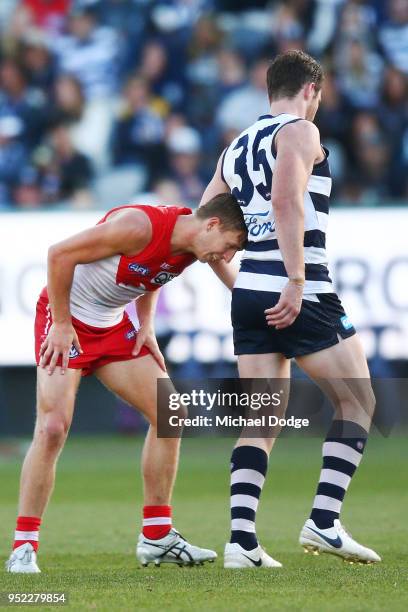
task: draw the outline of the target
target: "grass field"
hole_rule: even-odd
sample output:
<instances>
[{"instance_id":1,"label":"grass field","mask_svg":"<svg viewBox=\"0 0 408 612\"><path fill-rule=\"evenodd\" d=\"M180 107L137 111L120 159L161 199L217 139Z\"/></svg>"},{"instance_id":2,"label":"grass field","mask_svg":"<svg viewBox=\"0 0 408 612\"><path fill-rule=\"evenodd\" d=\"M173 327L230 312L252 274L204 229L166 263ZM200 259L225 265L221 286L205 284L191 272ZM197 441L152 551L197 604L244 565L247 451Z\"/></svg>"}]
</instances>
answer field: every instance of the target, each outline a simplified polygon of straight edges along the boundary
<instances>
[{"instance_id":1,"label":"grass field","mask_svg":"<svg viewBox=\"0 0 408 612\"><path fill-rule=\"evenodd\" d=\"M320 466L320 440L280 439L276 445L258 516L258 533L269 552L284 564L283 570L222 570L222 551L228 532L228 465L232 440L188 440L184 443L174 502L175 524L184 535L196 543L216 550L221 558L214 564L198 568L168 567L139 569L134 556L134 547L140 524L141 484L139 473L140 440L127 438L76 438L69 441L60 462L56 491L43 523L40 559L41 575L25 576L0 573L0 592L67 592L71 609L80 610L254 610L390 610L408 610L408 530L406 517L408 506L408 438L371 439L360 469L353 480L342 518L355 537L381 553L384 562L375 566L348 565L333 557L305 555L297 543L299 530L309 511ZM7 558L14 525L20 458L0 459L0 522L1 526L0 557Z\"/></svg>"}]
</instances>

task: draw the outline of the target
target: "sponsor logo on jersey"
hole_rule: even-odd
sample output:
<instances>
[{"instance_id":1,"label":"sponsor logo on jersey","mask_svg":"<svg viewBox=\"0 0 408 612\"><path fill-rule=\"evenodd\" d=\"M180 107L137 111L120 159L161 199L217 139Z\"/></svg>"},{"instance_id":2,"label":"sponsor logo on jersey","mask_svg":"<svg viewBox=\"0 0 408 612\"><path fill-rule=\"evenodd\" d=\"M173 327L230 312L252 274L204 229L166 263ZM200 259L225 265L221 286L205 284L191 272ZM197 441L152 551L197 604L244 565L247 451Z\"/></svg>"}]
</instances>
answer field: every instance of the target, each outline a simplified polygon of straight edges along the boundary
<instances>
[{"instance_id":1,"label":"sponsor logo on jersey","mask_svg":"<svg viewBox=\"0 0 408 612\"><path fill-rule=\"evenodd\" d=\"M349 319L347 315L344 315L340 320L343 326L346 330L353 328L353 325Z\"/></svg>"},{"instance_id":2,"label":"sponsor logo on jersey","mask_svg":"<svg viewBox=\"0 0 408 612\"><path fill-rule=\"evenodd\" d=\"M79 356L80 354L79 352L73 344L69 352L69 359L73 359Z\"/></svg>"},{"instance_id":3,"label":"sponsor logo on jersey","mask_svg":"<svg viewBox=\"0 0 408 612\"><path fill-rule=\"evenodd\" d=\"M137 263L132 263L128 265L128 269L133 272L144 276L148 275L150 271L150 269Z\"/></svg>"},{"instance_id":4,"label":"sponsor logo on jersey","mask_svg":"<svg viewBox=\"0 0 408 612\"><path fill-rule=\"evenodd\" d=\"M163 272L158 273L151 281L151 283L159 285L163 285L167 283L177 276L179 275L163 271Z\"/></svg>"},{"instance_id":5,"label":"sponsor logo on jersey","mask_svg":"<svg viewBox=\"0 0 408 612\"><path fill-rule=\"evenodd\" d=\"M160 268L164 270L169 270L173 267L172 265L167 263L168 262L165 262L161 264Z\"/></svg>"},{"instance_id":6,"label":"sponsor logo on jersey","mask_svg":"<svg viewBox=\"0 0 408 612\"><path fill-rule=\"evenodd\" d=\"M266 234L274 232L275 228L275 221L264 221L261 217L266 217L271 213L268 211L266 212L259 212L251 213L243 212L249 236L263 236Z\"/></svg>"}]
</instances>

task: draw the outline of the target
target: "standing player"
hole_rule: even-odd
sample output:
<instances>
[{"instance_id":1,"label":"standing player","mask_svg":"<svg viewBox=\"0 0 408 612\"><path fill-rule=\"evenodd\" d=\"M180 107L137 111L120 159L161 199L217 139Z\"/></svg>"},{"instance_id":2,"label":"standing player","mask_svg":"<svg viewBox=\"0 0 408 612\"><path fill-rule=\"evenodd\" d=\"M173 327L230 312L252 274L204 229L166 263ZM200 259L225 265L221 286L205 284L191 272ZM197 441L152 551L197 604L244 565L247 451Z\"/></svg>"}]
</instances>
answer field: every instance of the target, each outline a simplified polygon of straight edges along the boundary
<instances>
[{"instance_id":1,"label":"standing player","mask_svg":"<svg viewBox=\"0 0 408 612\"><path fill-rule=\"evenodd\" d=\"M223 194L214 198L192 215L190 209L179 207L124 206L111 210L96 226L51 247L48 256L48 285L41 293L37 306L35 337L37 367L37 417L33 441L22 468L19 510L13 551L6 565L9 572L18 573L39 573L36 558L40 523L53 488L56 464L71 424L76 393L82 376L94 373L105 386L143 414L150 423L142 455L144 487L143 529L137 545L137 557L142 562L190 564L214 560L217 553L190 545L172 526L170 501L177 468L180 440L157 438L156 379L167 377L163 357L158 347L153 328L154 309L160 287L178 275L196 259L202 262L230 261L237 250L242 248L247 232L241 211L232 195ZM137 333L124 310L125 306L134 298L141 327Z\"/></svg>"},{"instance_id":2,"label":"standing player","mask_svg":"<svg viewBox=\"0 0 408 612\"><path fill-rule=\"evenodd\" d=\"M333 553L351 561L370 562L381 561L377 553L355 542L340 524L339 515L347 488L361 460L374 408L374 400L365 356L354 329L332 287L328 272L325 242L331 184L327 150L322 148L318 130L313 121L321 99L322 69L314 59L301 51L291 51L276 57L268 70L266 82L272 111L241 133L222 154L215 173L203 196L203 202L216 193L229 190L237 199L245 216L248 232L248 240L237 279L225 261L212 266L220 278L232 289L232 323L240 376L246 378L289 378L291 357L328 394L335 408L335 416L323 447L323 465L312 511L301 532L300 543L308 550ZM256 512L267 469L268 459L273 443L273 439L247 439L240 437L232 454L231 467L231 539L225 548L224 567L280 566L259 547L255 529Z\"/></svg>"}]
</instances>

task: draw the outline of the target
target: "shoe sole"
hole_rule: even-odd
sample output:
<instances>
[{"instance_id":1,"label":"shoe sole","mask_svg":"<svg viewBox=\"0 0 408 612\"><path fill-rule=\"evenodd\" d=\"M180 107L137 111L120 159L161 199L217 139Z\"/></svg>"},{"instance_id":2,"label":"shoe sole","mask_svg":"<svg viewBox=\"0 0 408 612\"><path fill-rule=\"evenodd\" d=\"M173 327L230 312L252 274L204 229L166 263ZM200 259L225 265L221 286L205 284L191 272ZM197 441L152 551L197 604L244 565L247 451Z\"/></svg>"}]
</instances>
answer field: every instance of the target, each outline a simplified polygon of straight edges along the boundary
<instances>
[{"instance_id":1,"label":"shoe sole","mask_svg":"<svg viewBox=\"0 0 408 612\"><path fill-rule=\"evenodd\" d=\"M369 560L363 559L357 555L350 554L346 556L335 550L327 548L323 545L315 541L309 540L306 538L301 538L299 543L303 548L305 553L310 553L315 556L319 556L321 554L331 554L340 558L346 563L350 564L369 565L374 564L379 562L374 560Z\"/></svg>"},{"instance_id":2,"label":"shoe sole","mask_svg":"<svg viewBox=\"0 0 408 612\"><path fill-rule=\"evenodd\" d=\"M198 561L177 561L176 559L172 560L147 559L142 557L137 557L142 567L147 567L152 563L157 569L162 564L175 564L181 567L186 567L203 566L206 562L210 563L214 563L215 559L209 559Z\"/></svg>"}]
</instances>

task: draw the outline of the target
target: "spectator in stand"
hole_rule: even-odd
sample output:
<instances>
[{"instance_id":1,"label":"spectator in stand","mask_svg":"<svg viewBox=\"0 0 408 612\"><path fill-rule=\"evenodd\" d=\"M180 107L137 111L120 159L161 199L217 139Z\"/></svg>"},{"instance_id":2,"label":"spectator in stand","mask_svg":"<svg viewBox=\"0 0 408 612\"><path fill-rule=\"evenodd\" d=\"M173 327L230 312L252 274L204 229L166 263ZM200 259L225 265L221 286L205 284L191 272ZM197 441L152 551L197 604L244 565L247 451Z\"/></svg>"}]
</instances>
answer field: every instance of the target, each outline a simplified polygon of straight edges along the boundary
<instances>
[{"instance_id":1,"label":"spectator in stand","mask_svg":"<svg viewBox=\"0 0 408 612\"><path fill-rule=\"evenodd\" d=\"M26 32L22 38L19 53L21 65L28 80L29 87L41 90L46 98L52 90L53 84L55 77L55 64L54 59L50 51L46 36L40 29L31 29Z\"/></svg>"},{"instance_id":2,"label":"spectator in stand","mask_svg":"<svg viewBox=\"0 0 408 612\"><path fill-rule=\"evenodd\" d=\"M57 38L55 44L55 50L59 64L60 71L74 75L80 81L87 99L106 99L116 93L118 87L117 76L117 69L118 55L120 51L118 38L116 33L113 29L99 25L97 21L96 8L93 4L89 5L84 2L75 4L69 14L68 27L68 34Z\"/></svg>"},{"instance_id":3,"label":"spectator in stand","mask_svg":"<svg viewBox=\"0 0 408 612\"><path fill-rule=\"evenodd\" d=\"M264 58L256 60L250 71L250 82L246 85L236 90L227 96L218 108L217 117L217 122L222 133L228 132L232 135L234 132L238 133L244 129L261 115L269 113L269 104L265 86L266 78L266 74L269 64L269 60Z\"/></svg>"},{"instance_id":4,"label":"spectator in stand","mask_svg":"<svg viewBox=\"0 0 408 612\"><path fill-rule=\"evenodd\" d=\"M49 135L49 149L36 152L35 160L42 170L42 177L41 181L44 202L51 204L69 200L75 208L86 208L94 204L90 188L90 184L93 177L93 170L89 159L75 149L70 135L69 126L63 123L52 126Z\"/></svg>"},{"instance_id":5,"label":"spectator in stand","mask_svg":"<svg viewBox=\"0 0 408 612\"><path fill-rule=\"evenodd\" d=\"M19 137L27 148L31 148L38 144L43 135L46 126L47 106L47 100L43 92L37 88L32 88L28 86L24 72L20 64L15 60L11 58L6 58L0 64L0 116L14 116L19 118L22 123L22 129Z\"/></svg>"},{"instance_id":6,"label":"spectator in stand","mask_svg":"<svg viewBox=\"0 0 408 612\"><path fill-rule=\"evenodd\" d=\"M18 183L15 188L13 193L13 197L16 207L21 210L36 209L40 207L43 203L42 199L43 195L41 189L38 170L32 165L25 165L19 173Z\"/></svg>"},{"instance_id":7,"label":"spectator in stand","mask_svg":"<svg viewBox=\"0 0 408 612\"><path fill-rule=\"evenodd\" d=\"M361 112L355 116L351 128L352 157L349 172L349 176L353 191L352 199L357 203L376 205L382 204L390 194L388 181L389 177L390 150L387 140L376 115L372 112ZM346 199L350 199L350 193L347 188L346 180L344 195ZM358 186L356 190L356 177L358 177Z\"/></svg>"},{"instance_id":8,"label":"spectator in stand","mask_svg":"<svg viewBox=\"0 0 408 612\"><path fill-rule=\"evenodd\" d=\"M168 138L167 143L169 154L169 162L172 179L178 184L180 190L182 201L191 206L197 206L206 185L206 177L202 177L200 173L201 161L201 145L199 132L190 127L184 126L173 129Z\"/></svg>"},{"instance_id":9,"label":"spectator in stand","mask_svg":"<svg viewBox=\"0 0 408 612\"><path fill-rule=\"evenodd\" d=\"M217 69L218 73L217 82L218 95L217 93L218 102L220 102L228 95L245 85L246 75L246 66L243 58L236 50L225 48L219 51L217 55Z\"/></svg>"},{"instance_id":10,"label":"spectator in stand","mask_svg":"<svg viewBox=\"0 0 408 612\"><path fill-rule=\"evenodd\" d=\"M382 77L383 63L380 57L376 53L372 52L357 39L346 42L340 54L337 70L340 90L350 106L356 109L376 108L379 100L379 90Z\"/></svg>"},{"instance_id":11,"label":"spectator in stand","mask_svg":"<svg viewBox=\"0 0 408 612\"><path fill-rule=\"evenodd\" d=\"M380 28L379 35L379 39L386 59L398 69L408 75L408 0L389 0L388 4L388 10L389 20Z\"/></svg>"},{"instance_id":12,"label":"spectator in stand","mask_svg":"<svg viewBox=\"0 0 408 612\"><path fill-rule=\"evenodd\" d=\"M23 130L23 125L20 119L14 116L4 116L0 118L0 206L10 205L13 201L13 191L18 184L20 169L26 164L27 158L26 151L22 143L17 140Z\"/></svg>"},{"instance_id":13,"label":"spectator in stand","mask_svg":"<svg viewBox=\"0 0 408 612\"><path fill-rule=\"evenodd\" d=\"M153 99L148 82L140 76L132 76L124 88L124 107L114 127L113 138L113 158L116 165L121 165L138 163L146 168L148 176L148 186L156 177L158 172L162 171L166 161L166 151L163 143L164 131L164 122L161 116L153 107Z\"/></svg>"},{"instance_id":14,"label":"spectator in stand","mask_svg":"<svg viewBox=\"0 0 408 612\"><path fill-rule=\"evenodd\" d=\"M168 59L166 50L163 44L158 41L152 40L145 45L142 52L140 66L138 73L149 82L150 87L152 94L156 97L155 104L156 109L163 115L167 115L170 110L176 111L184 109L185 97L185 90L186 84L184 80L182 71L178 70L177 74L172 75L168 64Z\"/></svg>"},{"instance_id":15,"label":"spectator in stand","mask_svg":"<svg viewBox=\"0 0 408 612\"><path fill-rule=\"evenodd\" d=\"M379 119L382 126L387 135L390 144L391 152L390 175L390 192L392 197L397 198L403 198L408 196L408 80L408 76L403 73L392 66L388 66L384 75L380 104L378 112Z\"/></svg>"},{"instance_id":16,"label":"spectator in stand","mask_svg":"<svg viewBox=\"0 0 408 612\"><path fill-rule=\"evenodd\" d=\"M104 170L107 162L111 123L104 111L104 106L86 101L81 84L74 76L63 74L55 81L53 109L51 117L64 122L68 125L74 146L80 152L89 157L95 170Z\"/></svg>"}]
</instances>

